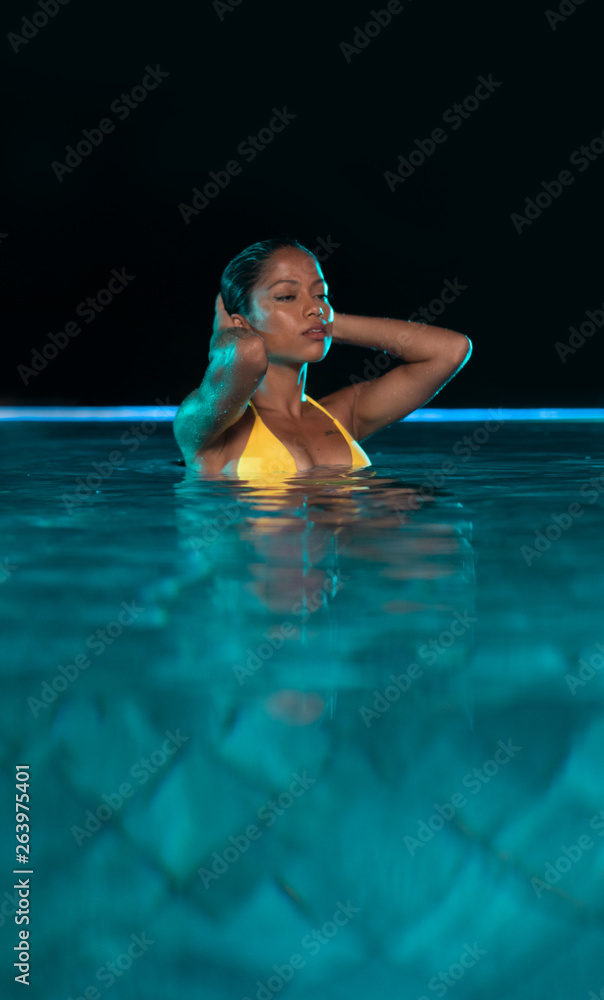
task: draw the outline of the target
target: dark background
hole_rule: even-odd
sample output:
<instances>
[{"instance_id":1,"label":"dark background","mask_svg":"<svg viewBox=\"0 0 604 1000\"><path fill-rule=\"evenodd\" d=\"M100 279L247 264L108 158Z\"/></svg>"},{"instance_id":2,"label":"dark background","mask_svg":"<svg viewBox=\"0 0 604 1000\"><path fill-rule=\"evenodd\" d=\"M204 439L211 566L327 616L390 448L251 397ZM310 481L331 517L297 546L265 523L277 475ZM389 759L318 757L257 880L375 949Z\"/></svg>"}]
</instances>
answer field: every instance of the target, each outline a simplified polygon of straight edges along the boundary
<instances>
[{"instance_id":1,"label":"dark background","mask_svg":"<svg viewBox=\"0 0 604 1000\"><path fill-rule=\"evenodd\" d=\"M0 404L153 404L157 398L175 405L202 380L221 271L235 254L254 241L289 233L313 250L320 238L338 245L322 264L336 311L405 319L440 295L446 278L468 287L433 323L466 333L475 345L472 359L431 405L603 406L601 328L563 363L554 348L604 303L601 245L603 154L582 173L568 162L573 151L603 134L604 112L601 96L601 25L597 0L586 0L552 30L544 3L498 4L406 0L388 25L348 62L340 47L371 19L371 0L330 6L245 0L220 15L212 3L147 5L106 0L70 0L15 53L7 36L41 8L32 0L10 1L2 9L4 196L0 220L4 348ZM307 390L316 398L361 375L371 351L335 345L323 365L309 367ZM391 193L383 174L439 126L449 138ZM519 235L510 218L565 168L576 180ZM235 158L243 169L187 226L178 207ZM51 165L108 116L116 128L59 183ZM113 267L136 277L89 325L76 316L77 304L106 286ZM25 385L17 369L72 320L82 332ZM142 82L148 63L170 74L124 121L109 109L112 101ZM239 143L267 126L277 107L297 116L251 164L236 150ZM442 121L445 110L474 92L480 74L502 83L456 131Z\"/></svg>"}]
</instances>

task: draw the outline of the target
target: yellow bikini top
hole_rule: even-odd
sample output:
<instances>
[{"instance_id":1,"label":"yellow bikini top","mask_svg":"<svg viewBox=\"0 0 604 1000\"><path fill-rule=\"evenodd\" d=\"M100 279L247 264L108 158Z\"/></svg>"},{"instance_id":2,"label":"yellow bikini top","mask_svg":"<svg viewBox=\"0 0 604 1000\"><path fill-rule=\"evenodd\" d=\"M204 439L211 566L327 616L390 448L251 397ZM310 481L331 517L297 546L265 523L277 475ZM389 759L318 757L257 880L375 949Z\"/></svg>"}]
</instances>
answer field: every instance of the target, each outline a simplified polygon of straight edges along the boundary
<instances>
[{"instance_id":1,"label":"yellow bikini top","mask_svg":"<svg viewBox=\"0 0 604 1000\"><path fill-rule=\"evenodd\" d=\"M262 476L275 476L294 475L298 470L293 456L277 437L265 425L250 398L249 403L255 415L255 421L248 441L237 466L237 476L244 478ZM351 467L356 468L371 466L371 461L363 449L337 419L318 403L306 394L303 401L308 401L328 415L349 444L351 452Z\"/></svg>"}]
</instances>

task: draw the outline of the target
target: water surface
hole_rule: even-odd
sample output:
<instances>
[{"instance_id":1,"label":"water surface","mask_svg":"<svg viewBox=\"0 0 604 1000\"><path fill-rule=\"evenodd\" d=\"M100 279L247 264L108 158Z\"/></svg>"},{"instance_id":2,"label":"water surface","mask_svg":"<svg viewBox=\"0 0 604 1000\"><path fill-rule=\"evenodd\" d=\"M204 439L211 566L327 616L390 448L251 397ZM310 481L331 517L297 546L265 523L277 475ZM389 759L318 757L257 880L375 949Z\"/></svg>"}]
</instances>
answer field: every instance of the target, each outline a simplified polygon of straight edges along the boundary
<instances>
[{"instance_id":1,"label":"water surface","mask_svg":"<svg viewBox=\"0 0 604 1000\"><path fill-rule=\"evenodd\" d=\"M15 764L30 764L32 995L49 1000L101 996L166 1000L265 1000L276 995L323 1000L379 996L404 1000L429 997L580 1000L603 989L604 789L602 503L604 486L600 423L403 424L364 443L375 465L365 471L317 470L286 485L201 479L180 467L169 424L160 424L142 439L120 424L2 424L2 580L0 588L5 680L2 704L3 791L11 810ZM11 873L14 831L7 805L3 830L6 887L0 941L9 977L17 934Z\"/></svg>"}]
</instances>

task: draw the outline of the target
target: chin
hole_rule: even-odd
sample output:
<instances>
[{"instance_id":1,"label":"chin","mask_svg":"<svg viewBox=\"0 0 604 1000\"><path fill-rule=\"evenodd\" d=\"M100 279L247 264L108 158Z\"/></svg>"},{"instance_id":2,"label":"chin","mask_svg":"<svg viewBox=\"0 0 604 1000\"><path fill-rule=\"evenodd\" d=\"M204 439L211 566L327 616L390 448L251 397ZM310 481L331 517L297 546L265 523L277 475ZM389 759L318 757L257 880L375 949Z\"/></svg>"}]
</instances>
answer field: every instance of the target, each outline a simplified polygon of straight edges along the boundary
<instances>
[{"instance_id":1,"label":"chin","mask_svg":"<svg viewBox=\"0 0 604 1000\"><path fill-rule=\"evenodd\" d=\"M331 345L331 342L329 338L325 338L324 340L310 341L310 344L317 350L313 353L320 353L323 357L327 354Z\"/></svg>"}]
</instances>

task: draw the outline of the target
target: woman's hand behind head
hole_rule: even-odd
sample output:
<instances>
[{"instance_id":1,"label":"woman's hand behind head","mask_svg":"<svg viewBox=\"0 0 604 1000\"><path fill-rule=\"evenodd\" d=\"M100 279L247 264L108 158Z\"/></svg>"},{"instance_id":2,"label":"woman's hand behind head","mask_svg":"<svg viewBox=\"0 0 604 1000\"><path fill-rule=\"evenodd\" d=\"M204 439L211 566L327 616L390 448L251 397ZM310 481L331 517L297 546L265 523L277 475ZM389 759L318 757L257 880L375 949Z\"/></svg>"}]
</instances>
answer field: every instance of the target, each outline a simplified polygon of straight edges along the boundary
<instances>
[{"instance_id":1,"label":"woman's hand behind head","mask_svg":"<svg viewBox=\"0 0 604 1000\"><path fill-rule=\"evenodd\" d=\"M215 300L215 314L213 326L213 331L209 346L209 358L211 359L215 351L220 351L225 347L240 340L257 339L264 343L263 338L249 326L243 326L239 316L235 319L227 313L220 293Z\"/></svg>"}]
</instances>

